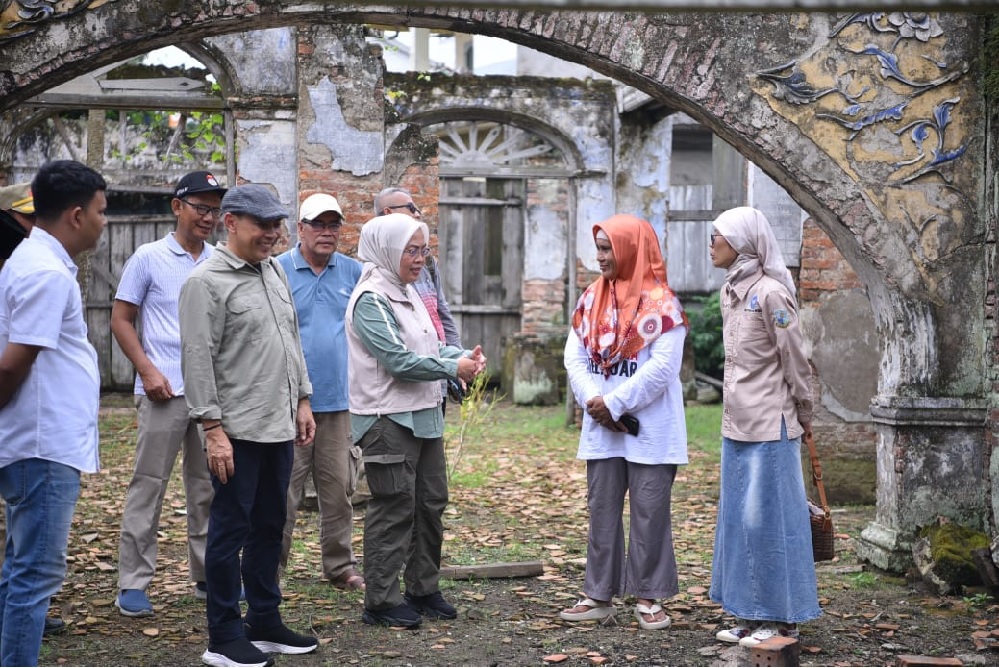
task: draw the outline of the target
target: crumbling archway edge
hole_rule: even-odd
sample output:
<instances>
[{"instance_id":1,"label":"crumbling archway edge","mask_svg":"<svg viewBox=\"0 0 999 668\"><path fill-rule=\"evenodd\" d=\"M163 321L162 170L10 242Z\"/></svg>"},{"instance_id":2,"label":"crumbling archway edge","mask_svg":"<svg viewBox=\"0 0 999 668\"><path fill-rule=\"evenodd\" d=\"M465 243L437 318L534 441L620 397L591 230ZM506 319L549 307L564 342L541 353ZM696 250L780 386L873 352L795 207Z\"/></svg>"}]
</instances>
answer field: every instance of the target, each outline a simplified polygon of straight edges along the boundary
<instances>
[{"instance_id":1,"label":"crumbling archway edge","mask_svg":"<svg viewBox=\"0 0 999 668\"><path fill-rule=\"evenodd\" d=\"M225 33L316 22L393 24L442 28L498 36L589 66L641 89L696 118L760 166L798 201L830 236L867 285L883 343L877 407L883 408L887 454L879 452L879 472L894 468L897 433L919 417L923 424L961 424L970 438L981 442L985 407L984 336L986 207L978 199L985 190L984 105L971 85L954 78L939 86L964 106L953 110L954 127L960 131L964 170L941 181L932 175L915 186L889 188L897 154L858 166L843 157L863 146L851 138L829 141L830 129L766 92L758 73L785 63L798 63L807 74L820 74L802 55L820 52L832 33L834 17L826 15L621 14L545 13L500 10L367 8L261 0L247 5L233 0L205 5L191 2L158 3L155 8L139 0L121 0L67 19L39 24L33 34L0 45L0 91L5 109L85 71L171 43ZM944 514L983 526L989 515L981 464L989 459L983 447L969 454L968 469L978 469L974 494L966 498L934 482L915 492L926 495L915 512L901 509L898 499L878 500L888 532L907 531L927 517ZM943 55L976 66L980 27L970 16L942 15L941 22L954 37ZM930 201L946 212L923 218L916 207ZM893 494L910 493L903 485L891 485ZM866 144L865 152L884 151L874 144ZM879 496L889 480L879 480ZM965 477L955 487L973 482Z\"/></svg>"}]
</instances>

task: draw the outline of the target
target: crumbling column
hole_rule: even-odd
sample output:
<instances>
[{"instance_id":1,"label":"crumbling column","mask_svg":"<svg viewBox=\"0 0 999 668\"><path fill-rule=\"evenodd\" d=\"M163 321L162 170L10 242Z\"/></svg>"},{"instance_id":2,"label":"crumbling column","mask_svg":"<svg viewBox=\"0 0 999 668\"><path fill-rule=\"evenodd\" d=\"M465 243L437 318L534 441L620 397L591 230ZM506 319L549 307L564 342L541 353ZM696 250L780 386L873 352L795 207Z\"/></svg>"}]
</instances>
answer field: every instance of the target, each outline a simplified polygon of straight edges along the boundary
<instances>
[{"instance_id":1,"label":"crumbling column","mask_svg":"<svg viewBox=\"0 0 999 668\"><path fill-rule=\"evenodd\" d=\"M857 545L858 556L885 570L904 571L912 562L912 544L917 529L931 524L940 516L974 529L988 531L988 456L984 441L984 427L987 410L984 401L936 397L896 397L878 397L871 405L871 412L878 429L877 460L877 511L875 519L862 533Z\"/></svg>"}]
</instances>

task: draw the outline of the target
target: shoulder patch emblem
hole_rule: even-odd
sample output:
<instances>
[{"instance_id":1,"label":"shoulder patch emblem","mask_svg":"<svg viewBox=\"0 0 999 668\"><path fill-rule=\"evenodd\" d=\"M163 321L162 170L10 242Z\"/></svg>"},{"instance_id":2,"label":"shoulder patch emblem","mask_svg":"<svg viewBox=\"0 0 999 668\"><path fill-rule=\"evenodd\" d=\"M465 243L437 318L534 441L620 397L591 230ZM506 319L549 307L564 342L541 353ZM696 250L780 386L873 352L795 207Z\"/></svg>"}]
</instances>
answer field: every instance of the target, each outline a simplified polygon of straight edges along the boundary
<instances>
[{"instance_id":1,"label":"shoulder patch emblem","mask_svg":"<svg viewBox=\"0 0 999 668\"><path fill-rule=\"evenodd\" d=\"M779 328L787 328L790 323L790 317L788 311L785 309L776 309L773 313L773 318L775 326Z\"/></svg>"}]
</instances>

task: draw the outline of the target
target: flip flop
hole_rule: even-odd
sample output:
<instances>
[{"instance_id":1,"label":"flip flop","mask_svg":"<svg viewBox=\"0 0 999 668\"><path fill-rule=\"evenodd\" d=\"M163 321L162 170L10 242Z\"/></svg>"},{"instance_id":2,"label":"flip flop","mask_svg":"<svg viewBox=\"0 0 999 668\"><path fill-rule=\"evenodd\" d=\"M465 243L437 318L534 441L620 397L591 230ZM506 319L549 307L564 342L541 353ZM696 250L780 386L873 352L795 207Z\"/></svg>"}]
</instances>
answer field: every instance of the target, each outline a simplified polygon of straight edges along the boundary
<instances>
[{"instance_id":1,"label":"flip flop","mask_svg":"<svg viewBox=\"0 0 999 668\"><path fill-rule=\"evenodd\" d=\"M654 615L662 611L661 605L656 603L650 606L638 603L635 608L635 616L641 628L645 630L659 630L669 627L671 623L671 618L667 615L663 620L650 622L646 621L642 615L645 614Z\"/></svg>"},{"instance_id":2,"label":"flip flop","mask_svg":"<svg viewBox=\"0 0 999 668\"><path fill-rule=\"evenodd\" d=\"M361 575L355 571L348 571L331 582L335 588L347 591L364 591L366 587L365 581Z\"/></svg>"},{"instance_id":3,"label":"flip flop","mask_svg":"<svg viewBox=\"0 0 999 668\"><path fill-rule=\"evenodd\" d=\"M603 604L585 596L572 607L587 607L588 609L583 612L571 612L564 610L559 613L560 618L567 621L585 621L602 620L613 615L616 611L615 607L610 604Z\"/></svg>"}]
</instances>

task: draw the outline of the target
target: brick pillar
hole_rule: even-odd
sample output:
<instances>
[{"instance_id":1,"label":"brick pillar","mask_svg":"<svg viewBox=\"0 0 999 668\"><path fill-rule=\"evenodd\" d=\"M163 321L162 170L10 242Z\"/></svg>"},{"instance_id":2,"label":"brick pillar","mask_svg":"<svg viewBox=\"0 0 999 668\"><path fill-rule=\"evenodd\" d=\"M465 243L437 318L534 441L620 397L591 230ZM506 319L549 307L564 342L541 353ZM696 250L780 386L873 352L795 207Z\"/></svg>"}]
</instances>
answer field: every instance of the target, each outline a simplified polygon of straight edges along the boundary
<instances>
[{"instance_id":1,"label":"brick pillar","mask_svg":"<svg viewBox=\"0 0 999 668\"><path fill-rule=\"evenodd\" d=\"M356 252L360 226L373 216L373 197L383 187L382 178L385 162L385 120L382 81L384 67L378 47L370 47L364 42L362 25L313 25L299 28L297 32L298 84L297 168L299 184L296 203L317 192L326 192L336 197L344 213L345 223L340 239L340 251L349 254Z\"/></svg>"}]
</instances>

